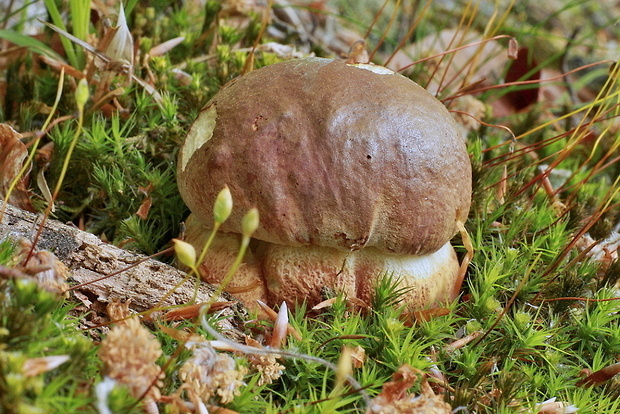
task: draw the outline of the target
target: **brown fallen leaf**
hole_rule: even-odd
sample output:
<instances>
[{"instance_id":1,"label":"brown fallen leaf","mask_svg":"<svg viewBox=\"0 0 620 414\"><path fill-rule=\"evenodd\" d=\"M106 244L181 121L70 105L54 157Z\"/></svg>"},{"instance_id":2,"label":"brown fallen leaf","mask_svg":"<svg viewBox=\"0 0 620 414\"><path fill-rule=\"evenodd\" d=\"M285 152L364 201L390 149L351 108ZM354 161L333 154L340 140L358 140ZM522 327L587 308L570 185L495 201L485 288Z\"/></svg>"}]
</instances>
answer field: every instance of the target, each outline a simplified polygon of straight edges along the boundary
<instances>
[{"instance_id":1,"label":"brown fallen leaf","mask_svg":"<svg viewBox=\"0 0 620 414\"><path fill-rule=\"evenodd\" d=\"M21 140L22 135L18 133L10 126L4 123L0 125L0 197L4 199L8 195L8 202L25 210L34 211L30 198L31 194L27 187L29 179L30 166L23 171L23 175L20 176L25 160L28 155L26 147Z\"/></svg>"},{"instance_id":2,"label":"brown fallen leaf","mask_svg":"<svg viewBox=\"0 0 620 414\"><path fill-rule=\"evenodd\" d=\"M207 304L205 303L199 303L197 304L186 305L169 310L163 317L164 320L169 321L189 320L190 319L197 318L200 314L201 308ZM237 302L229 301L222 301L220 302L214 302L209 304L209 308L207 312L211 314L231 306Z\"/></svg>"},{"instance_id":3,"label":"brown fallen leaf","mask_svg":"<svg viewBox=\"0 0 620 414\"><path fill-rule=\"evenodd\" d=\"M193 332L177 329L163 325L158 323L157 328L175 340L182 343L192 342L201 343L206 341L202 336Z\"/></svg>"},{"instance_id":4,"label":"brown fallen leaf","mask_svg":"<svg viewBox=\"0 0 620 414\"><path fill-rule=\"evenodd\" d=\"M612 364L596 371L595 372L580 380L576 384L576 386L585 388L594 386L599 385L615 376L620 373L620 362Z\"/></svg>"},{"instance_id":5,"label":"brown fallen leaf","mask_svg":"<svg viewBox=\"0 0 620 414\"><path fill-rule=\"evenodd\" d=\"M352 348L350 348L350 352L351 360L353 368L361 368L365 362L366 360L366 356L365 349L358 345Z\"/></svg>"},{"instance_id":6,"label":"brown fallen leaf","mask_svg":"<svg viewBox=\"0 0 620 414\"><path fill-rule=\"evenodd\" d=\"M407 391L418 379L418 374L415 369L407 365L403 365L392 375L392 381L385 383L382 388L380 395L382 395L389 401L401 399L406 395Z\"/></svg>"},{"instance_id":7,"label":"brown fallen leaf","mask_svg":"<svg viewBox=\"0 0 620 414\"><path fill-rule=\"evenodd\" d=\"M406 326L412 326L418 323L427 322L435 318L443 316L450 314L450 309L446 308L439 307L437 308L433 308L417 311L406 312L401 316L401 320L403 320Z\"/></svg>"},{"instance_id":8,"label":"brown fallen leaf","mask_svg":"<svg viewBox=\"0 0 620 414\"><path fill-rule=\"evenodd\" d=\"M364 301L358 298L354 297L346 297L346 301L349 308L363 311L370 309L370 305ZM312 307L311 310L315 311L331 307L336 303L338 299L337 297L334 297L323 301Z\"/></svg>"},{"instance_id":9,"label":"brown fallen leaf","mask_svg":"<svg viewBox=\"0 0 620 414\"><path fill-rule=\"evenodd\" d=\"M321 302L311 308L311 310L319 310L333 306L334 302L335 304L338 298L337 297L333 297L333 298L328 299Z\"/></svg>"},{"instance_id":10,"label":"brown fallen leaf","mask_svg":"<svg viewBox=\"0 0 620 414\"><path fill-rule=\"evenodd\" d=\"M524 110L539 100L540 84L535 84L515 89L508 92L501 98L501 105L490 104L494 109L495 116L503 116L515 113ZM538 64L531 55L527 48L523 47L518 50L517 58L512 61L505 76L504 83L509 83L521 81L536 81L541 79L541 71L537 70Z\"/></svg>"},{"instance_id":11,"label":"brown fallen leaf","mask_svg":"<svg viewBox=\"0 0 620 414\"><path fill-rule=\"evenodd\" d=\"M134 44L132 35L128 27L123 8L121 5L118 14L118 20L116 26L109 28L100 41L97 47L107 59L103 59L97 53L94 63L101 73L96 92L93 99L96 102L108 93L111 85L118 74L123 74L126 78L126 84L130 83L132 78L134 59Z\"/></svg>"},{"instance_id":12,"label":"brown fallen leaf","mask_svg":"<svg viewBox=\"0 0 620 414\"><path fill-rule=\"evenodd\" d=\"M153 184L149 183L148 187L138 187L139 192L141 192L145 197L136 213L137 216L145 221L148 217L149 212L152 205L152 199L150 195L153 190Z\"/></svg>"},{"instance_id":13,"label":"brown fallen leaf","mask_svg":"<svg viewBox=\"0 0 620 414\"><path fill-rule=\"evenodd\" d=\"M409 394L407 391L424 373L408 365L403 365L392 375L392 381L388 382L383 385L382 390L372 401L366 413L371 414L389 413L400 414L451 414L452 410L451 406L443 400L442 396L435 395L425 378L422 379L420 395Z\"/></svg>"}]
</instances>

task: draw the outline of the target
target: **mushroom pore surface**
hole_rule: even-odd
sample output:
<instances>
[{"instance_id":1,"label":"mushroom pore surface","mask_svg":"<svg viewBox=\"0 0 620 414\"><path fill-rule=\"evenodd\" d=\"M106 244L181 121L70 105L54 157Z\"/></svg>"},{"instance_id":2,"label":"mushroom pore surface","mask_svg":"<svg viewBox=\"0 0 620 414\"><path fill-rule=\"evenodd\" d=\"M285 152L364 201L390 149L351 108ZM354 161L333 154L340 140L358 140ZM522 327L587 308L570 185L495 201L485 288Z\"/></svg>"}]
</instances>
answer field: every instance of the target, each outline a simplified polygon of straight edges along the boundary
<instances>
[{"instance_id":1,"label":"mushroom pore surface","mask_svg":"<svg viewBox=\"0 0 620 414\"><path fill-rule=\"evenodd\" d=\"M228 84L206 105L191 128L179 158L178 181L181 194L190 209L206 227L212 222L212 206L218 192L228 184L234 200L233 214L221 227L224 232L240 233L242 215L253 206L260 211L260 225L253 237L284 246L321 246L352 252L368 246L389 254L422 255L440 250L457 231L456 220L465 221L469 210L471 193L471 168L463 137L448 111L437 99L411 80L379 66L346 64L342 61L317 58L307 58L275 64L249 73Z\"/></svg>"}]
</instances>

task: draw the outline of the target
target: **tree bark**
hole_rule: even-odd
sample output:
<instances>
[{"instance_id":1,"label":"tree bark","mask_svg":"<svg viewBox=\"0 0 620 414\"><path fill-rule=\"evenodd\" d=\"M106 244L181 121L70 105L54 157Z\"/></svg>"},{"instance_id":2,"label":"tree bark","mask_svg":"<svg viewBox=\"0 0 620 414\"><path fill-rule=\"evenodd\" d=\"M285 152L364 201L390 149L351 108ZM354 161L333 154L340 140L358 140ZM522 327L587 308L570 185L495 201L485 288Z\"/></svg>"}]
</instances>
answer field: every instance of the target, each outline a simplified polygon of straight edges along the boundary
<instances>
[{"instance_id":1,"label":"tree bark","mask_svg":"<svg viewBox=\"0 0 620 414\"><path fill-rule=\"evenodd\" d=\"M47 220L37 243L36 249L51 251L69 270L69 282L72 296L82 304L100 314L99 320L104 320L105 306L113 301L129 302L129 308L136 312L154 311L155 316L167 308L187 304L209 302L214 291L214 287L201 282L196 286L196 279L182 271L166 264L103 242L96 236L55 220ZM21 239L33 240L42 220L43 215L36 215L0 201L0 240L8 238L17 243ZM233 336L238 336L238 328L242 322L240 315L246 314L243 306L229 295L223 294L216 301L233 301L233 304L220 311L225 321L220 327Z\"/></svg>"}]
</instances>

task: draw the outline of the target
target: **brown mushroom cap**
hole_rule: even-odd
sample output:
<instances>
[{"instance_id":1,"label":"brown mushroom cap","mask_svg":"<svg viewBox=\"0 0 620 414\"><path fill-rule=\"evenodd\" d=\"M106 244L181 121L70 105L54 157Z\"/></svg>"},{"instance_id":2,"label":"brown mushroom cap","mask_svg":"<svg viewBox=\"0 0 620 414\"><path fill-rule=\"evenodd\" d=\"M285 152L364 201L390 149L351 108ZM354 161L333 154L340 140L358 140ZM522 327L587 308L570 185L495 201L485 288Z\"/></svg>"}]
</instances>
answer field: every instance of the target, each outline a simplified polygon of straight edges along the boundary
<instances>
[{"instance_id":1,"label":"brown mushroom cap","mask_svg":"<svg viewBox=\"0 0 620 414\"><path fill-rule=\"evenodd\" d=\"M459 129L444 106L424 89L407 78L379 66L346 64L342 61L317 58L309 58L278 63L250 73L228 84L206 105L192 127L180 154L178 171L179 187L185 202L203 224L212 222L211 208L218 192L228 184L235 204L231 217L222 227L222 231L240 233L241 217L254 205L259 209L261 221L254 238L281 245L331 247L347 251L370 247L389 253L419 255L438 251L456 232L456 220L465 221L469 210L471 189L471 165Z\"/></svg>"}]
</instances>

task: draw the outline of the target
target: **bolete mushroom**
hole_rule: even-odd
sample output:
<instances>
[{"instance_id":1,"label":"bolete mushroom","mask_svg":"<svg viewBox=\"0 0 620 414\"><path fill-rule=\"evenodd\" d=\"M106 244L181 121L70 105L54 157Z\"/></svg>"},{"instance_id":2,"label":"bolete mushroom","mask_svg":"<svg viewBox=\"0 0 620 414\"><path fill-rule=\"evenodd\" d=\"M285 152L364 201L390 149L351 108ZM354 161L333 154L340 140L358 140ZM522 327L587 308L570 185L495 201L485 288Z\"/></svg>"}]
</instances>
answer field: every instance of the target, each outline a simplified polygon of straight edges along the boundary
<instances>
[{"instance_id":1,"label":"bolete mushroom","mask_svg":"<svg viewBox=\"0 0 620 414\"><path fill-rule=\"evenodd\" d=\"M457 221L464 222L468 214L471 197L471 167L464 139L448 111L438 100L414 82L384 67L319 58L306 58L275 64L249 73L229 83L207 103L192 126L179 155L178 182L181 194L193 214L188 221L187 241L201 247L206 229L212 221L211 207L219 191L228 184L235 204L232 215L220 228L228 234L208 256L202 266L209 282L217 282L225 273L234 256L242 215L253 206L260 211L260 225L254 236L257 241L250 258L241 270L237 284L249 287L242 298L268 297L270 303L305 301L312 305L320 301L323 286L369 302L376 279L387 272L409 290L404 299L417 309L453 299L459 265L450 241L457 231Z\"/></svg>"}]
</instances>

